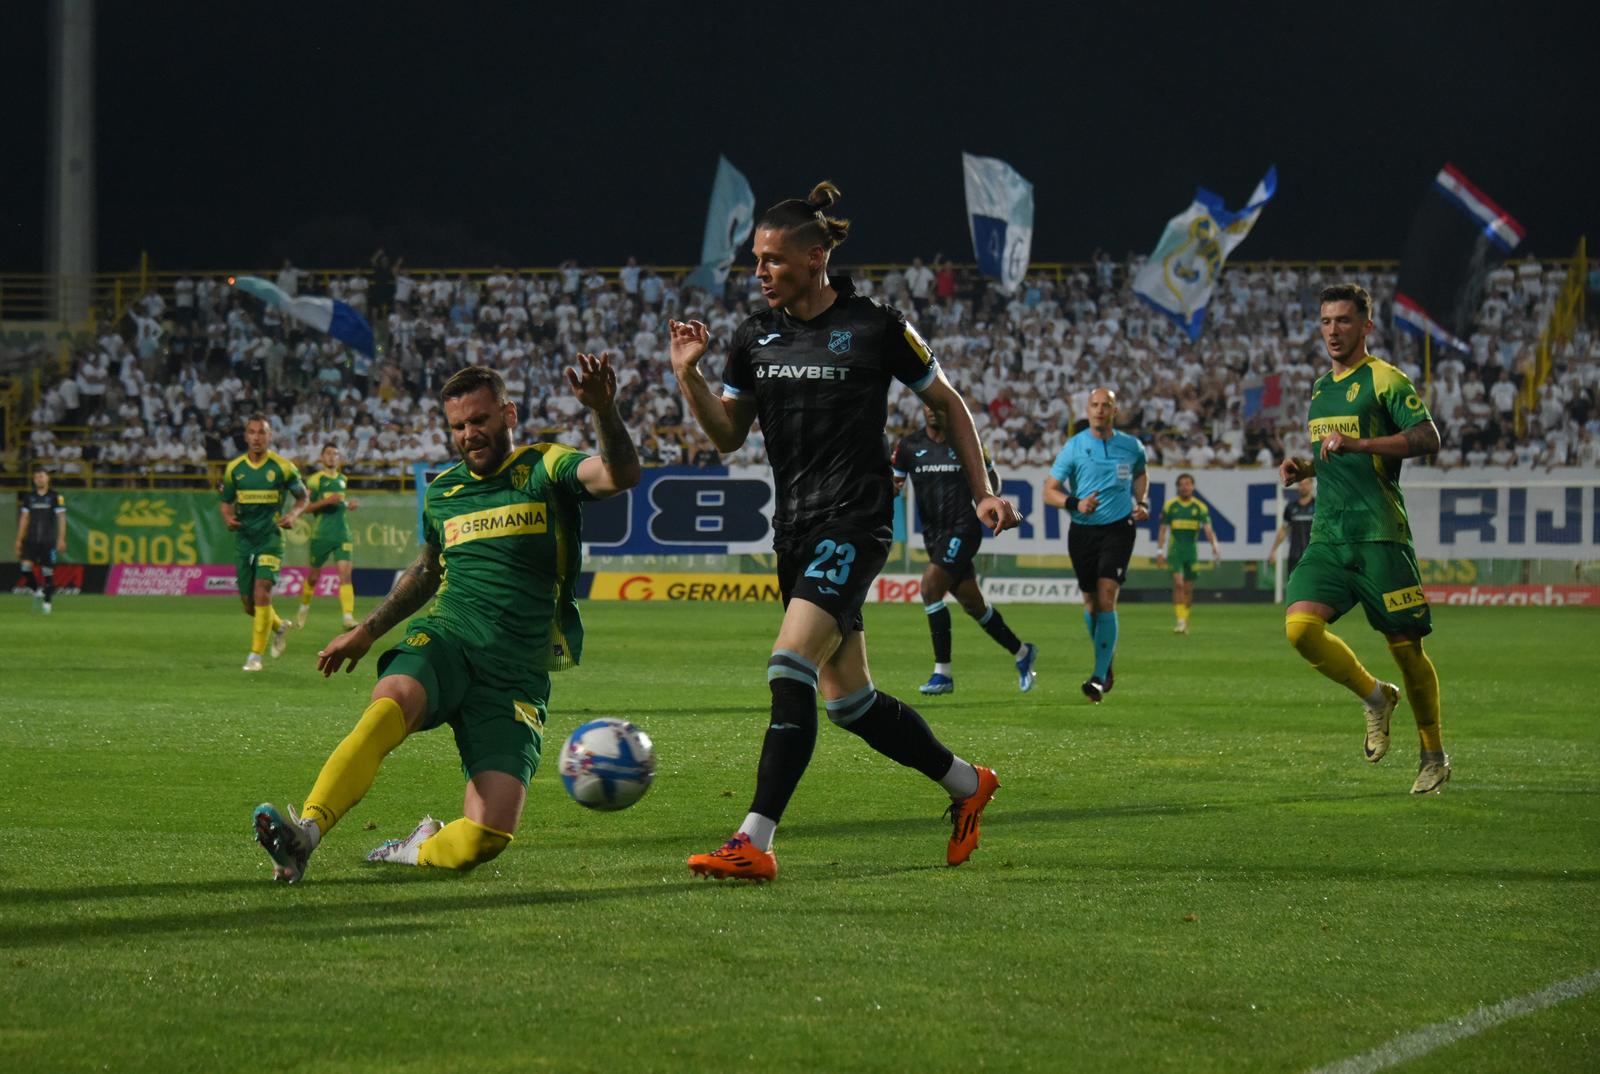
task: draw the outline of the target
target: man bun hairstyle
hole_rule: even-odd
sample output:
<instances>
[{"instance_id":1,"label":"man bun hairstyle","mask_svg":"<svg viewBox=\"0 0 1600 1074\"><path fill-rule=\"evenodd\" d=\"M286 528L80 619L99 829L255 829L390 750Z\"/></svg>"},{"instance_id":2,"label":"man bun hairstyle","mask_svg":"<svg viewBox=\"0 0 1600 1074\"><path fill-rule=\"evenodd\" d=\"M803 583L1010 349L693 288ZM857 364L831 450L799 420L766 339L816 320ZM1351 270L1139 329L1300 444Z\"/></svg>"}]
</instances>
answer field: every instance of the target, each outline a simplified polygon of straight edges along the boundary
<instances>
[{"instance_id":1,"label":"man bun hairstyle","mask_svg":"<svg viewBox=\"0 0 1600 1074\"><path fill-rule=\"evenodd\" d=\"M1343 283L1324 288L1319 295L1319 305L1335 302L1348 301L1355 304L1363 320L1371 320L1372 305L1369 293L1360 285L1353 283Z\"/></svg>"},{"instance_id":2,"label":"man bun hairstyle","mask_svg":"<svg viewBox=\"0 0 1600 1074\"><path fill-rule=\"evenodd\" d=\"M468 366L458 371L447 380L441 389L439 397L441 402L463 397L483 388L490 390L497 405L505 405L508 401L504 380L496 370L483 366Z\"/></svg>"},{"instance_id":3,"label":"man bun hairstyle","mask_svg":"<svg viewBox=\"0 0 1600 1074\"><path fill-rule=\"evenodd\" d=\"M820 245L829 252L846 240L850 229L850 220L830 216L826 213L842 196L838 188L830 181L824 180L816 185L805 199L794 198L781 201L764 212L756 222L755 227L793 232L794 241L803 246Z\"/></svg>"}]
</instances>

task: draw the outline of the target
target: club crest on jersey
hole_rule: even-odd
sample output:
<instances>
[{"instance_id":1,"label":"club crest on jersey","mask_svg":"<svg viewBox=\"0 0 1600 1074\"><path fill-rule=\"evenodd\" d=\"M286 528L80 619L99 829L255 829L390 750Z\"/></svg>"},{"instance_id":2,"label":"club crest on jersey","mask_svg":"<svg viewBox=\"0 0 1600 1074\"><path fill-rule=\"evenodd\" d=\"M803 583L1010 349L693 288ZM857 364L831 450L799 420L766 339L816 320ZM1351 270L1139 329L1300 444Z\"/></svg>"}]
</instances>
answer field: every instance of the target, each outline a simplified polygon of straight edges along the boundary
<instances>
[{"instance_id":1,"label":"club crest on jersey","mask_svg":"<svg viewBox=\"0 0 1600 1074\"><path fill-rule=\"evenodd\" d=\"M513 486L520 487L526 486L531 473L531 467L524 464L513 467L511 474L511 481Z\"/></svg>"},{"instance_id":2,"label":"club crest on jersey","mask_svg":"<svg viewBox=\"0 0 1600 1074\"><path fill-rule=\"evenodd\" d=\"M1348 402L1354 402L1360 392L1361 386L1359 382L1351 385L1346 397Z\"/></svg>"},{"instance_id":3,"label":"club crest on jersey","mask_svg":"<svg viewBox=\"0 0 1600 1074\"><path fill-rule=\"evenodd\" d=\"M832 331L829 338L828 347L829 351L837 355L841 355L849 351L851 347L853 333L849 330Z\"/></svg>"}]
</instances>

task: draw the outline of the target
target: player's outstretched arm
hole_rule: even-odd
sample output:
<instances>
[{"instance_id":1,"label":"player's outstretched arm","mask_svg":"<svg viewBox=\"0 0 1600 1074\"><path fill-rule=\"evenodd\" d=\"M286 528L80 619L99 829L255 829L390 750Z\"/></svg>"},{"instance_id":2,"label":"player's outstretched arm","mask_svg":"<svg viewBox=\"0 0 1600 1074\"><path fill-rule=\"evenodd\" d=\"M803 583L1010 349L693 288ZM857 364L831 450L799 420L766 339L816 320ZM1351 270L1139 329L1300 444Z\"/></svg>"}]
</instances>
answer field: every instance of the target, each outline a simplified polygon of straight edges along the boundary
<instances>
[{"instance_id":1,"label":"player's outstretched arm","mask_svg":"<svg viewBox=\"0 0 1600 1074\"><path fill-rule=\"evenodd\" d=\"M736 451L743 444L757 412L753 400L725 398L714 394L698 366L709 345L709 332L706 325L698 321L680 322L672 319L669 323L670 358L673 371L691 412L714 446L724 454Z\"/></svg>"},{"instance_id":2,"label":"player's outstretched arm","mask_svg":"<svg viewBox=\"0 0 1600 1074\"><path fill-rule=\"evenodd\" d=\"M1440 447L1440 435L1434 422L1430 420L1416 424L1392 435L1369 438L1348 437L1336 432L1324 439L1321 446L1321 457L1325 460L1332 455L1343 453L1359 453L1401 459L1436 454Z\"/></svg>"},{"instance_id":3,"label":"player's outstretched arm","mask_svg":"<svg viewBox=\"0 0 1600 1074\"><path fill-rule=\"evenodd\" d=\"M575 398L594 413L599 453L582 461L577 468L577 476L591 495L604 498L637 485L641 475L641 467L636 448L616 405L617 376L607 351L598 356L578 353L576 366L566 368L566 378Z\"/></svg>"},{"instance_id":4,"label":"player's outstretched arm","mask_svg":"<svg viewBox=\"0 0 1600 1074\"><path fill-rule=\"evenodd\" d=\"M990 483L988 468L970 413L963 398L949 383L942 371L917 395L937 414L967 478L978 517L994 534L1019 526L1021 520L1015 506L998 495Z\"/></svg>"},{"instance_id":5,"label":"player's outstretched arm","mask_svg":"<svg viewBox=\"0 0 1600 1074\"><path fill-rule=\"evenodd\" d=\"M346 672L351 671L377 640L396 624L414 614L437 592L441 576L439 548L429 543L414 562L401 573L388 596L356 627L336 637L318 653L318 668L326 678L345 665Z\"/></svg>"}]
</instances>

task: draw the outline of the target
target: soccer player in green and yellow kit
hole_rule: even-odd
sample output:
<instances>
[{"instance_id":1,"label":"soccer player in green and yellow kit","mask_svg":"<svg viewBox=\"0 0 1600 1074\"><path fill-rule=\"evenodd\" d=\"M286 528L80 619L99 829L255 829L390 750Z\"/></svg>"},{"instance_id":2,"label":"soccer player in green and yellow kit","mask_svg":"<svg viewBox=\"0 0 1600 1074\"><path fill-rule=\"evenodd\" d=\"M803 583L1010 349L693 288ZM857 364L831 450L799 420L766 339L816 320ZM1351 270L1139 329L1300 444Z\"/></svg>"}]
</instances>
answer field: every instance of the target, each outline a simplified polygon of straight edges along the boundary
<instances>
[{"instance_id":1,"label":"soccer player in green and yellow kit","mask_svg":"<svg viewBox=\"0 0 1600 1074\"><path fill-rule=\"evenodd\" d=\"M467 781L461 818L443 826L429 815L405 839L391 840L370 853L367 860L468 870L497 856L513 838L524 804L527 785L539 761L552 673L580 662L584 636L576 602L581 552L581 503L633 487L641 476L637 453L616 407L617 377L606 356L581 355L566 377L577 401L594 412L600 454L594 456L557 444L512 445L518 414L498 373L475 365L452 375L441 391L442 410L463 460L430 483L424 502L424 550L362 624L333 639L318 655L324 676L356 664L385 632L428 605L426 613L409 622L403 640L379 657L377 684L358 723L327 759L299 815L263 803L254 812L255 835L274 863L274 878L293 883L303 875L309 855L335 823L371 788L382 760L410 734L450 725Z\"/></svg>"},{"instance_id":2,"label":"soccer player in green and yellow kit","mask_svg":"<svg viewBox=\"0 0 1600 1074\"><path fill-rule=\"evenodd\" d=\"M248 451L227 464L220 490L220 512L228 528L236 533L236 578L245 613L253 619L251 648L242 669L248 673L262 670L262 653L271 637L271 654L278 658L286 647L287 625L271 607L271 592L282 564L284 530L292 527L307 505L307 491L294 464L270 449L272 434L270 419L258 412L247 421L244 435ZM297 503L284 515L278 515L284 493L292 494Z\"/></svg>"},{"instance_id":3,"label":"soccer player in green and yellow kit","mask_svg":"<svg viewBox=\"0 0 1600 1074\"><path fill-rule=\"evenodd\" d=\"M1175 633L1186 634L1192 602L1193 583L1197 573L1197 535L1203 532L1211 544L1213 563L1220 562L1220 550L1210 520L1208 505L1195 496L1195 479L1190 473L1182 473L1176 480L1177 496L1167 501L1162 512L1157 540L1158 547L1157 564L1167 564L1173 576L1173 600L1176 618ZM1171 536L1169 548L1167 537L1169 529Z\"/></svg>"},{"instance_id":4,"label":"soccer player in green and yellow kit","mask_svg":"<svg viewBox=\"0 0 1600 1074\"><path fill-rule=\"evenodd\" d=\"M346 512L358 509L359 502L347 497L348 478L341 470L341 451L330 442L321 451L319 461L321 468L306 481L311 499L305 511L317 517L316 527L310 542L310 567L297 616L297 627L306 626L321 569L330 557L335 561L339 577L339 598L345 629L356 627L352 573L352 540Z\"/></svg>"},{"instance_id":5,"label":"soccer player in green and yellow kit","mask_svg":"<svg viewBox=\"0 0 1600 1074\"><path fill-rule=\"evenodd\" d=\"M1438 675L1422 644L1432 627L1399 482L1402 460L1438 451L1439 431L1411 382L1398 368L1367 353L1365 340L1372 329L1370 296L1360 286L1345 284L1326 288L1320 295L1320 331L1333 367L1315 382L1309 410L1309 430L1314 456L1288 458L1278 468L1285 487L1315 475L1318 495L1311 539L1287 586L1287 639L1314 668L1361 697L1366 707L1365 758L1374 764L1388 752L1390 719L1400 699L1400 689L1371 675L1342 640L1327 631L1327 626L1359 603L1372 627L1385 635L1406 687L1421 742L1419 772L1411 791L1420 795L1440 789L1451 776L1450 760L1442 747Z\"/></svg>"}]
</instances>

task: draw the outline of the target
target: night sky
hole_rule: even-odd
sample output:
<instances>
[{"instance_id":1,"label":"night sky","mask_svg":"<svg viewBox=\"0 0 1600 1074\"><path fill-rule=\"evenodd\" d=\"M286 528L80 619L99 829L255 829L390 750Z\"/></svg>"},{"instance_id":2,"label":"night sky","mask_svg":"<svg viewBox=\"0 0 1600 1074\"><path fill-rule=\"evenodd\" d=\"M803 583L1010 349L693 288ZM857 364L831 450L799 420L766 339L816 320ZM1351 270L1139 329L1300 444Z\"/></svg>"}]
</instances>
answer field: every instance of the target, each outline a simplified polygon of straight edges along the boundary
<instances>
[{"instance_id":1,"label":"night sky","mask_svg":"<svg viewBox=\"0 0 1600 1074\"><path fill-rule=\"evenodd\" d=\"M1600 239L1600 198L1594 191L1592 43L1582 5L1348 4L1293 11L1192 5L1187 21L1162 21L1163 4L755 4L499 3L139 4L100 0L97 25L98 245L101 270L132 266L143 248L158 268L220 269L272 265L286 255L309 267L362 264L379 242L416 264L617 264L629 254L660 265L696 262L715 159L723 152L748 175L761 208L831 177L855 226L840 261L887 261L941 252L970 261L959 152L1004 157L1036 185L1035 260L1084 260L1096 249L1147 252L1199 183L1239 206L1271 163L1279 166L1280 188L1238 258L1398 258L1412 212L1438 167L1448 159L1528 228L1527 250L1564 257L1583 233ZM6 119L0 183L0 270L38 271L44 265L47 17L43 0L7 5L0 84Z\"/></svg>"}]
</instances>

